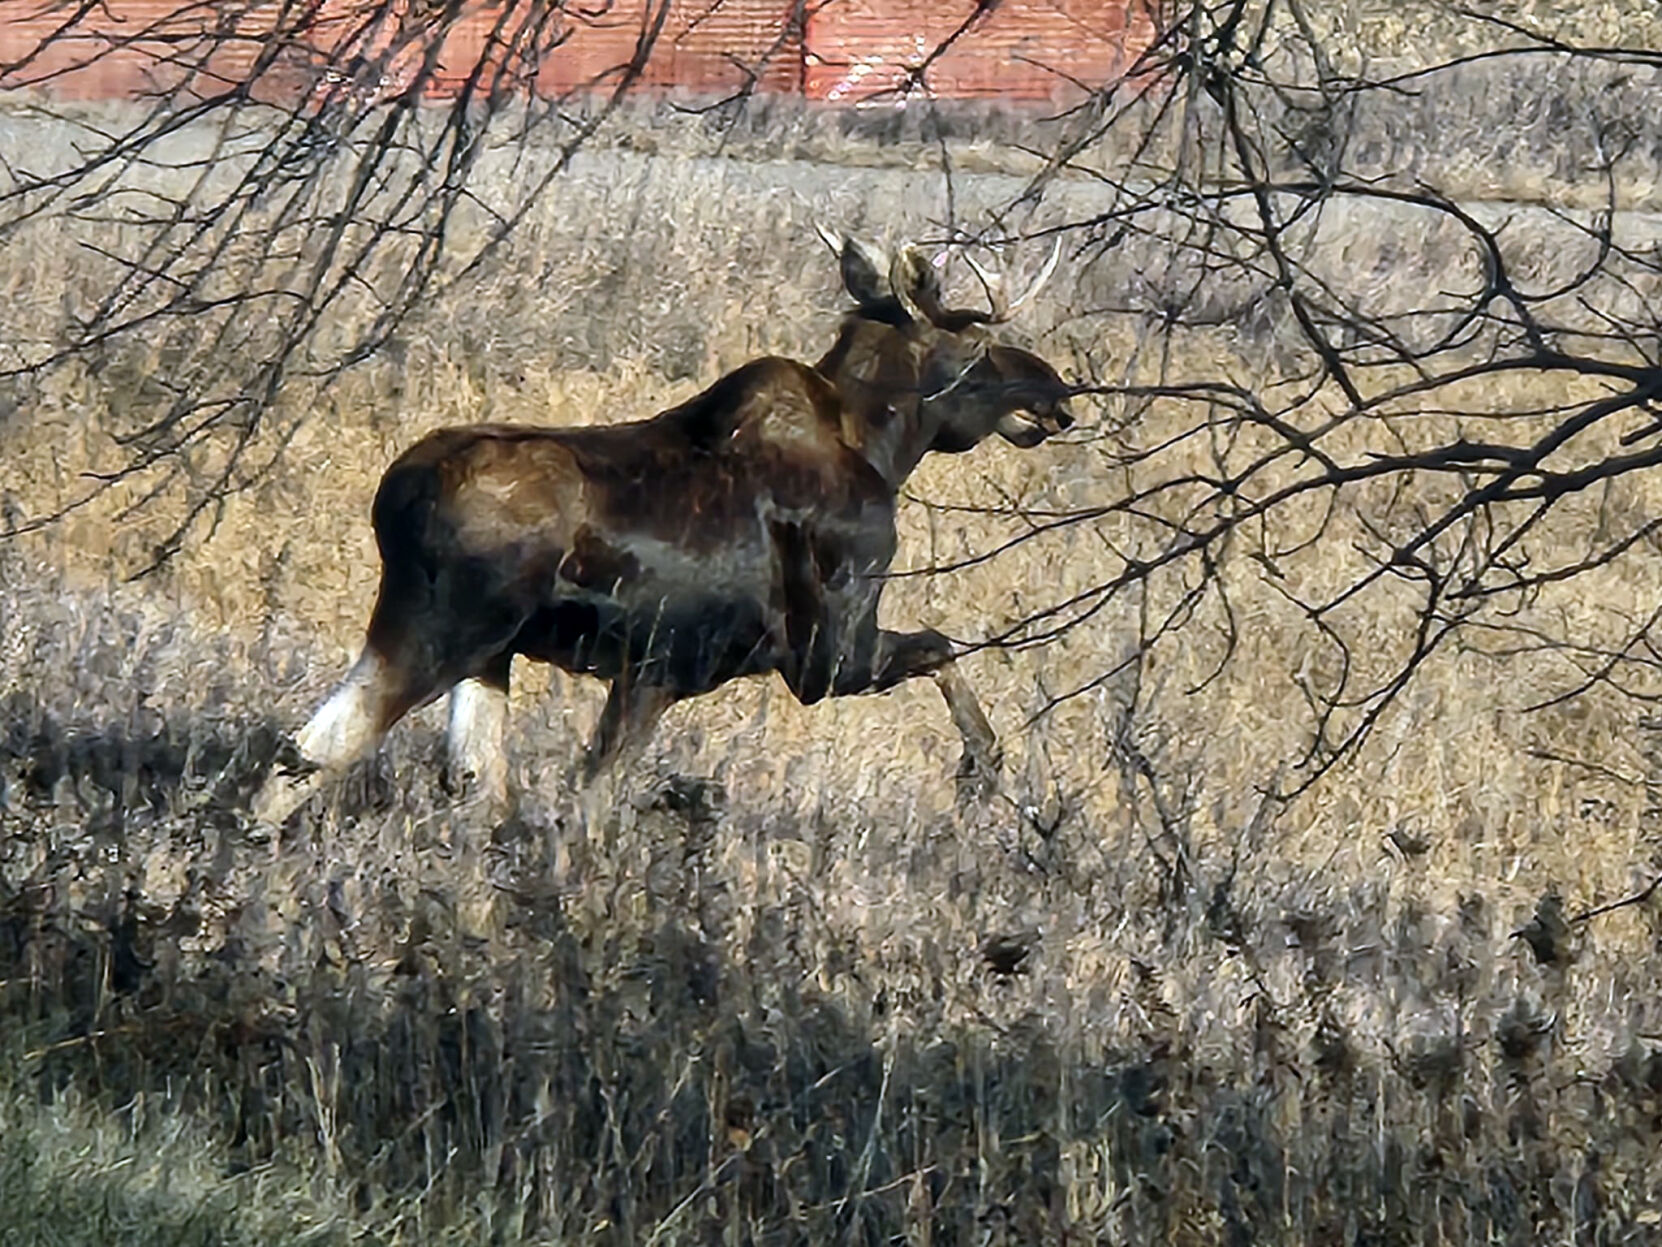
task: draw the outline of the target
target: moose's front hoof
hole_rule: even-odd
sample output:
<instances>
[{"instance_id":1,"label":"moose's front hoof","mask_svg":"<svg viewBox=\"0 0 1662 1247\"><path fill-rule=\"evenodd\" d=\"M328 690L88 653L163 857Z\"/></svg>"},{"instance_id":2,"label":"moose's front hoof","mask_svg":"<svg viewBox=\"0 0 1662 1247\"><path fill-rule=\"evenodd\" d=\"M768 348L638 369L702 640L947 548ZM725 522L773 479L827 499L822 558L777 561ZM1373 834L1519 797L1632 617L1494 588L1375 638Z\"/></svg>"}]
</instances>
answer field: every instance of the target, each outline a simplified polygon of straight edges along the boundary
<instances>
[{"instance_id":1,"label":"moose's front hoof","mask_svg":"<svg viewBox=\"0 0 1662 1247\"><path fill-rule=\"evenodd\" d=\"M315 768L307 762L294 738L284 733L277 736L274 744L271 748L267 771L268 775L301 775Z\"/></svg>"},{"instance_id":2,"label":"moose's front hoof","mask_svg":"<svg viewBox=\"0 0 1662 1247\"><path fill-rule=\"evenodd\" d=\"M1000 786L1001 751L995 747L987 752L966 748L961 758L956 774L957 801L960 810L983 804L998 793Z\"/></svg>"}]
</instances>

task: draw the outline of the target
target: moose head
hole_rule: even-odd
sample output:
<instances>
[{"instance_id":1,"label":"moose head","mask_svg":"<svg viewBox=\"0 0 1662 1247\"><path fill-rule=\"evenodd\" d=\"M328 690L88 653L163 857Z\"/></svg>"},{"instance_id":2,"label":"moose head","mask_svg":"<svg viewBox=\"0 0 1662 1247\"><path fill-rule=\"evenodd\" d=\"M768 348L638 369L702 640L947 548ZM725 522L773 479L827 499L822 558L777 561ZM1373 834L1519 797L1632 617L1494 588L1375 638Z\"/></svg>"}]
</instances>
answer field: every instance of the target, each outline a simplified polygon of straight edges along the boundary
<instances>
[{"instance_id":1,"label":"moose head","mask_svg":"<svg viewBox=\"0 0 1662 1247\"><path fill-rule=\"evenodd\" d=\"M991 328L1008 320L1052 277L1060 256L1060 244L1027 288L1016 299L1006 297L1004 281L965 256L988 293L988 309L950 308L944 305L938 267L913 246L903 246L890 259L871 245L848 236L839 237L820 227L820 234L839 256L844 287L857 306L845 316L835 345L816 365L844 397L844 438L864 454L892 486L898 487L927 452L963 453L995 433L1018 447L1031 448L1074 424L1067 400L1073 391L1048 362L1030 351L998 341Z\"/></svg>"}]
</instances>

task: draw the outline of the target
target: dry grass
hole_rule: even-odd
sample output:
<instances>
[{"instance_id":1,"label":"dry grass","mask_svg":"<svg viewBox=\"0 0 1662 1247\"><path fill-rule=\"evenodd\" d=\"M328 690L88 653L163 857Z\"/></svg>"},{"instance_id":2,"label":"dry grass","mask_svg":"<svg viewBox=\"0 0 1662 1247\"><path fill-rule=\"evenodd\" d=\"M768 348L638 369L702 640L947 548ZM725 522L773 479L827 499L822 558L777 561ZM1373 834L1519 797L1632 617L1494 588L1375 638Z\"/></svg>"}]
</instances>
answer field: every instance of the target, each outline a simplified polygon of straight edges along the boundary
<instances>
[{"instance_id":1,"label":"dry grass","mask_svg":"<svg viewBox=\"0 0 1662 1247\"><path fill-rule=\"evenodd\" d=\"M638 772L598 803L573 797L564 779L601 701L595 684L520 667L510 745L519 817L490 827L437 790L438 711L420 714L280 844L252 841L231 812L355 647L375 587L367 502L384 462L427 427L468 419L609 420L649 412L764 349L812 354L840 305L807 222L815 215L892 237L940 202L938 180L900 170L599 153L582 162L488 283L434 309L389 355L346 377L300 425L286 472L231 500L214 534L157 577L126 585L167 516L118 519L114 497L0 553L0 1027L10 1070L0 1106L0 1206L23 1207L66 1242L87 1224L67 1180L96 1180L107 1215L215 1240L743 1242L1640 1242L1662 1219L1662 1052L1655 907L1629 907L1574 929L1564 957L1540 963L1516 932L1554 892L1569 912L1628 894L1657 868L1661 742L1632 705L1603 692L1527 717L1518 711L1564 678L1547 657L1441 654L1352 765L1284 809L1258 796L1309 730L1295 675L1322 665L1296 610L1245 557L1225 568L1242 637L1231 664L1196 693L1223 647L1215 611L1102 687L1028 726L1030 712L1133 650L1140 610L1171 602L1181 586L1158 581L1046 650L980 653L965 665L1007 743L1008 801L962 817L951 806L955 734L930 688L801 709L777 683L756 681L675 709ZM32 515L75 490L81 467L109 462L108 430L144 410L146 357L21 392L1 429L8 504ZM1118 569L1114 551L1149 539L1131 527L1071 530L962 574L897 581L889 613L968 638ZM1024 455L1003 446L926 466L912 492L937 503L1081 504L1124 487L1085 437ZM1099 269L1075 275L1031 325L1043 350L1139 377L1152 365L1122 323L1082 314L1131 278ZM91 274L48 222L0 264L13 340L48 338ZM1533 607L1593 636L1655 603L1662 577L1639 555ZM1460 263L1433 237L1336 222L1333 260L1415 280ZM1015 521L912 505L904 514L903 559L920 567L988 546ZM1274 332L1246 326L1194 346L1186 376L1274 368ZM1283 587L1315 597L1363 566L1346 543L1285 560ZM1613 496L1567 507L1556 530L1571 549L1604 505L1656 513L1659 485L1631 480ZM1396 652L1403 601L1384 595L1352 623L1377 662ZM994 974L980 949L996 933L1032 942L1020 974ZM958 186L968 205L1006 200L1018 182L987 174ZM1068 183L1045 210L1088 208L1089 183ZM1135 432L1151 441L1183 413L1154 408ZM1562 396L1537 388L1487 397L1521 407Z\"/></svg>"}]
</instances>

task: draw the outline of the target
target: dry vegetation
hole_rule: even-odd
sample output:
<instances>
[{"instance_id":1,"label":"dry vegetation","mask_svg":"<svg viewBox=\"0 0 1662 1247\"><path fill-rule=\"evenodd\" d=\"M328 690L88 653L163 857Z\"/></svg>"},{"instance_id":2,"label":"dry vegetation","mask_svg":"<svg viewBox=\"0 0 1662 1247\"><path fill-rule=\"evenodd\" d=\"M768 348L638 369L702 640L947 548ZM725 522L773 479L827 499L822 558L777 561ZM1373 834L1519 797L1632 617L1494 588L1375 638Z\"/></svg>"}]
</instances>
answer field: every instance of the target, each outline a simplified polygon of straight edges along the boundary
<instances>
[{"instance_id":1,"label":"dry vegetation","mask_svg":"<svg viewBox=\"0 0 1662 1247\"><path fill-rule=\"evenodd\" d=\"M367 502L386 460L429 426L474 419L602 422L652 412L762 350L812 356L840 306L813 217L893 238L940 211L941 181L855 134L801 148L826 163L687 155L690 129L638 121L631 148L584 155L496 266L427 309L388 350L319 394L297 390L285 465L240 494L160 573L128 583L170 524L165 505L133 510L143 478L0 550L0 1200L0 1241L1170 1242L1177 1243L1637 1242L1662 1231L1662 986L1654 903L1579 915L1636 892L1662 869L1662 726L1608 688L1525 714L1578 679L1565 659L1498 632L1435 655L1356 757L1289 804L1262 795L1309 742L1308 685L1329 661L1298 608L1367 566L1340 538L1263 563L1241 542L1184 629L1143 653L1137 640L1184 596L1184 570L1152 580L1049 647L982 651L965 664L1007 745L1006 795L967 815L952 808L953 731L931 688L801 709L772 681L736 687L675 709L641 767L597 801L574 796L566 777L600 704L599 686L521 666L510 743L519 814L490 827L437 787L438 710L418 715L279 842L250 837L237 806L354 649L375 587ZM1185 412L1104 400L1078 435L1026 455L1001 446L925 467L903 519L902 559L923 569L991 548L1044 510L1105 500L1135 481L1115 453L1170 435ZM134 350L0 394L7 522L71 501L154 398L163 349ZM1065 530L963 571L896 581L888 613L972 641L1117 569L1149 531L1121 517ZM1108 258L1063 280L1027 326L1040 348L1086 378L1148 380L1163 361L1112 306L1131 279ZM50 342L103 275L70 227L48 217L6 243L0 323L12 343ZM1333 213L1320 240L1337 264L1390 284L1454 279L1467 256L1406 219ZM1654 610L1662 577L1649 545L1512 616L1596 641ZM1181 369L1188 376L1272 375L1285 349L1273 322L1226 324ZM1615 514L1662 511L1662 484L1632 477L1566 507L1555 528L1570 551ZM1412 607L1384 594L1353 622L1364 662L1392 662ZM1562 265L1549 216L1498 206L1536 246L1526 276ZM959 212L1009 201L1022 184L992 171L956 180ZM1392 525L1415 506L1382 486L1349 497L1344 517ZM1544 381L1482 396L1490 408L1527 411L1567 397ZM1080 176L1053 187L1043 212L1083 212L1100 191ZM1402 438L1430 437L1453 416L1403 416ZM55 124L11 116L8 133L57 142ZM1558 156L1533 149L1513 167L1545 178ZM505 155L493 177L533 178Z\"/></svg>"}]
</instances>

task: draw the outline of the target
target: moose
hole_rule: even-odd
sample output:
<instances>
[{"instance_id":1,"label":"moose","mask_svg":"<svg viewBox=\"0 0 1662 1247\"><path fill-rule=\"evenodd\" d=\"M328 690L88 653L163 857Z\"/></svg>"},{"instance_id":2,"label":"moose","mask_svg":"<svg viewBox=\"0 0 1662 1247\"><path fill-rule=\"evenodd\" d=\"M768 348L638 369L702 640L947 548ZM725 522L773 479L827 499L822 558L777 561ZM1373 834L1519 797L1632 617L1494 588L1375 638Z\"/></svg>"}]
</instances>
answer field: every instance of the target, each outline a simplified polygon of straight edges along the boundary
<instances>
[{"instance_id":1,"label":"moose","mask_svg":"<svg viewBox=\"0 0 1662 1247\"><path fill-rule=\"evenodd\" d=\"M496 809L507 801L503 738L512 658L518 655L610 681L609 694L581 769L586 783L645 741L668 706L745 676L777 672L800 702L885 690L910 677L932 676L964 741L959 784L971 793L995 781L1001 758L996 738L941 633L884 631L876 622L883 578L895 553L897 491L926 453L965 453L993 433L1026 449L1071 426L1070 386L1039 355L995 340L990 330L1032 297L1055 269L1059 248L1019 299L972 261L988 293L988 310L945 308L936 267L911 245L888 257L869 244L822 230L853 300L832 347L814 366L772 356L745 363L696 396L647 420L608 426L556 428L491 424L444 428L421 438L386 470L373 501L372 520L383 568L362 654L295 740L300 766L274 770L253 802L257 820L280 825L329 776L369 750L402 716L451 690L447 743L449 782L476 786Z\"/></svg>"}]
</instances>

